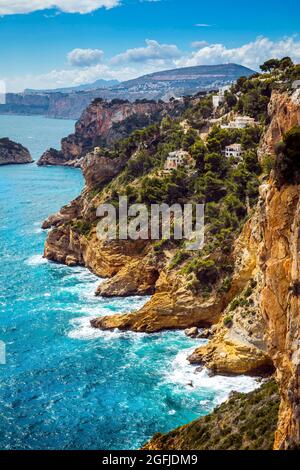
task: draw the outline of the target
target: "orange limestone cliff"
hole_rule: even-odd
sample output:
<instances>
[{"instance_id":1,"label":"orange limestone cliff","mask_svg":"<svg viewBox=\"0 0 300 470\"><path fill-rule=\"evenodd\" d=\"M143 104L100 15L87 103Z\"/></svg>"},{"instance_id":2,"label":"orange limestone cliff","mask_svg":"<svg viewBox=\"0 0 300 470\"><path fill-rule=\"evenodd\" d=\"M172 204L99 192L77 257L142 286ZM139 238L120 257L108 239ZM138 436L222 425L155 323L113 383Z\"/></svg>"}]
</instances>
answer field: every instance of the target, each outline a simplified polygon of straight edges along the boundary
<instances>
[{"instance_id":1,"label":"orange limestone cliff","mask_svg":"<svg viewBox=\"0 0 300 470\"><path fill-rule=\"evenodd\" d=\"M91 103L82 114L75 126L75 132L61 141L61 150L49 149L42 155L37 164L40 166L50 165L71 166L80 166L86 154L98 146L102 147L110 146L119 140L126 137L134 130L144 127L161 119L165 112L173 112L176 104L143 100L132 102L124 100L115 100L108 102L98 98Z\"/></svg>"}]
</instances>

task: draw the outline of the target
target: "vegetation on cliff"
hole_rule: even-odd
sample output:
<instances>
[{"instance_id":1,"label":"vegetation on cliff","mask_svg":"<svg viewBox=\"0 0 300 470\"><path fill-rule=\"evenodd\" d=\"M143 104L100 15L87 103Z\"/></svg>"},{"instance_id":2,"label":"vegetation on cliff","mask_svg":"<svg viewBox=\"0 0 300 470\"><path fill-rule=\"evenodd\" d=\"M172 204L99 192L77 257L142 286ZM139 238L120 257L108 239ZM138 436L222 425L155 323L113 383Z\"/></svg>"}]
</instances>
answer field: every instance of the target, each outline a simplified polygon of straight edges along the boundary
<instances>
[{"instance_id":1,"label":"vegetation on cliff","mask_svg":"<svg viewBox=\"0 0 300 470\"><path fill-rule=\"evenodd\" d=\"M277 182L279 186L286 184L300 184L300 126L295 126L287 132L284 136L283 140L277 147L277 156L275 166L275 177Z\"/></svg>"}]
</instances>

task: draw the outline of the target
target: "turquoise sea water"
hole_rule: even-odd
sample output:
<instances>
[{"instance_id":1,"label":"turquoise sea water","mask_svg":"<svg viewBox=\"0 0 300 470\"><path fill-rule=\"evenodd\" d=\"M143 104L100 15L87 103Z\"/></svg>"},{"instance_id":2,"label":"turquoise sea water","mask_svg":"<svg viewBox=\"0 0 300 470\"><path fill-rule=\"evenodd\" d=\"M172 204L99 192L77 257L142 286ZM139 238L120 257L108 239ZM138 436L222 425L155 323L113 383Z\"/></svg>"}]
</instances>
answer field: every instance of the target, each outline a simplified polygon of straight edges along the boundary
<instances>
[{"instance_id":1,"label":"turquoise sea water","mask_svg":"<svg viewBox=\"0 0 300 470\"><path fill-rule=\"evenodd\" d=\"M232 389L249 390L256 386L255 380L248 378L208 377L205 371L195 374L195 368L187 363L186 358L191 350L201 342L186 338L182 332L169 332L153 335L113 332L101 332L90 328L89 321L92 317L115 312L128 312L144 304L146 298L98 299L93 295L100 280L83 268L70 268L47 262L42 257L45 235L40 228L42 220L79 194L84 182L80 170L63 168L39 168L34 165L0 167L0 338L6 345L6 365L0 365L0 449L136 449L156 432L165 432L210 411L215 405L224 399ZM58 146L60 138L72 131L74 123L37 117L0 116L0 136L7 136L27 146L36 160L48 146Z\"/></svg>"}]
</instances>

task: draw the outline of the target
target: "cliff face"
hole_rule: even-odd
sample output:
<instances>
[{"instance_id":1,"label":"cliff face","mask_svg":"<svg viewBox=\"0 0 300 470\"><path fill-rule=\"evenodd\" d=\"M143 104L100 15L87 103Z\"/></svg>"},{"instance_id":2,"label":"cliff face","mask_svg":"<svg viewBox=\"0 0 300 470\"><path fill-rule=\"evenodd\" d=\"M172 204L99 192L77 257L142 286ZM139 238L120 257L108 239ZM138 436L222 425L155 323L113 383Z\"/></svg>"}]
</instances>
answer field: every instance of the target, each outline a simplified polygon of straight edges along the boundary
<instances>
[{"instance_id":1,"label":"cliff face","mask_svg":"<svg viewBox=\"0 0 300 470\"><path fill-rule=\"evenodd\" d=\"M281 93L277 91L273 91L272 98L269 105L269 110L270 124L264 136L260 146L259 154L262 159L266 155L274 155L276 145L282 140L284 133L296 125L300 125L300 108L299 103L300 91L298 88L291 96L287 93Z\"/></svg>"},{"instance_id":2,"label":"cliff face","mask_svg":"<svg viewBox=\"0 0 300 470\"><path fill-rule=\"evenodd\" d=\"M252 233L260 231L261 240L257 245L257 256L256 265L262 276L262 281L260 299L260 309L266 323L266 337L268 348L268 352L276 368L276 376L280 387L281 401L278 427L275 439L275 449L286 449L299 446L300 436L300 388L299 383L300 361L300 293L299 287L300 271L300 184L284 184L278 187L273 178L277 174L273 174L270 182L261 187L261 199L257 210L256 221L252 220ZM271 124L262 142L261 151L273 151L284 134L289 131L291 127L300 123L300 92L298 90L291 95L274 93L270 105Z\"/></svg>"},{"instance_id":3,"label":"cliff face","mask_svg":"<svg viewBox=\"0 0 300 470\"><path fill-rule=\"evenodd\" d=\"M118 101L108 102L100 100L95 100L83 113L75 127L75 133L61 140L61 150L57 151L53 149L47 150L38 161L38 165L69 165L76 166L80 165L84 156L95 147L100 146L110 146L115 142L129 135L131 131L148 125L161 119L164 113L170 111L174 105L154 102L136 102L134 103Z\"/></svg>"},{"instance_id":4,"label":"cliff face","mask_svg":"<svg viewBox=\"0 0 300 470\"><path fill-rule=\"evenodd\" d=\"M276 435L275 448L286 449L300 444L300 388L299 383L300 361L300 293L299 287L300 269L300 185L287 186L277 189L272 182L265 193L264 204L262 208L264 238L259 250L259 256L258 260L263 276L263 282L261 294L261 309L267 323L267 333L268 351L273 360L277 373L277 379L280 386L281 402L278 429Z\"/></svg>"},{"instance_id":5,"label":"cliff face","mask_svg":"<svg viewBox=\"0 0 300 470\"><path fill-rule=\"evenodd\" d=\"M259 203L236 241L233 255L234 270L229 290L219 292L213 291L206 297L188 288L188 277L178 268L169 268L174 253L170 247L158 255L151 244L144 241L134 242L99 242L96 233L95 209L105 194L94 195L93 189L112 181L125 164L123 159L88 154L82 163L87 185L82 196L44 223L46 227L54 226L48 237L45 248L45 256L50 259L72 265L77 264L85 265L100 276L109 278L98 288L98 294L106 296L153 293L152 297L140 311L123 315L115 315L93 320L91 325L104 329L118 328L151 333L160 330L214 325L214 336L208 346L198 348L190 358L190 362L206 366L214 372L230 374L254 374L272 371L275 365L281 400L278 425L275 437L275 449L293 448L300 443L300 388L299 384L300 360L300 286L300 184L282 184L279 188L274 171L270 181L261 183ZM260 147L260 156L272 153L284 134L295 124L299 122L300 98L296 91L293 95L274 93L270 104L270 125L263 138ZM101 120L101 129L109 136L110 128L105 120Z\"/></svg>"},{"instance_id":6,"label":"cliff face","mask_svg":"<svg viewBox=\"0 0 300 470\"><path fill-rule=\"evenodd\" d=\"M7 138L2 138L4 139L0 139L0 165L33 163L33 161L30 154L28 150L20 144L16 143L12 141Z\"/></svg>"}]
</instances>

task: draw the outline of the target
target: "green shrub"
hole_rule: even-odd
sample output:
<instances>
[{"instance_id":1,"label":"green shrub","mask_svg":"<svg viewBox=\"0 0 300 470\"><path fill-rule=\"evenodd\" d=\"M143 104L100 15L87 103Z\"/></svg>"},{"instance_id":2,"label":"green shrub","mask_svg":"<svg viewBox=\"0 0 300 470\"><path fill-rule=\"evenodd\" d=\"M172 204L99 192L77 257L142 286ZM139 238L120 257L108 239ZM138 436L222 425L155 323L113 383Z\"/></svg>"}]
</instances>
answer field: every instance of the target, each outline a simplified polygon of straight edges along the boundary
<instances>
[{"instance_id":1,"label":"green shrub","mask_svg":"<svg viewBox=\"0 0 300 470\"><path fill-rule=\"evenodd\" d=\"M275 174L276 180L279 186L286 184L298 184L300 181L300 126L294 126L290 131L286 133L284 137L282 146L277 149L277 157L275 165Z\"/></svg>"},{"instance_id":2,"label":"green shrub","mask_svg":"<svg viewBox=\"0 0 300 470\"><path fill-rule=\"evenodd\" d=\"M171 269L172 269L181 264L186 260L188 259L190 255L188 252L181 250L179 251L177 251L177 252L170 262L169 267Z\"/></svg>"},{"instance_id":3,"label":"green shrub","mask_svg":"<svg viewBox=\"0 0 300 470\"><path fill-rule=\"evenodd\" d=\"M229 329L233 324L233 317L230 315L229 315L225 317L223 321L224 326L228 327Z\"/></svg>"}]
</instances>

